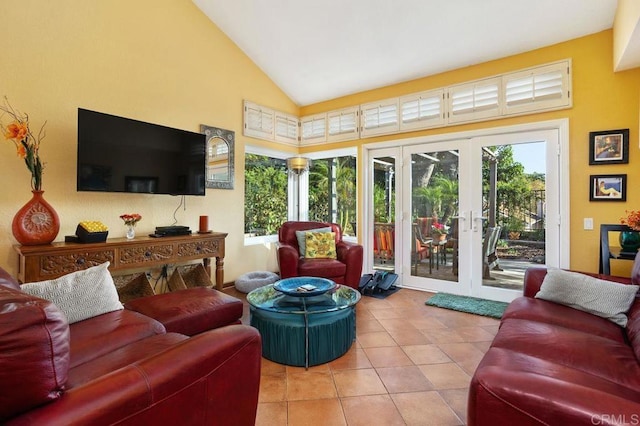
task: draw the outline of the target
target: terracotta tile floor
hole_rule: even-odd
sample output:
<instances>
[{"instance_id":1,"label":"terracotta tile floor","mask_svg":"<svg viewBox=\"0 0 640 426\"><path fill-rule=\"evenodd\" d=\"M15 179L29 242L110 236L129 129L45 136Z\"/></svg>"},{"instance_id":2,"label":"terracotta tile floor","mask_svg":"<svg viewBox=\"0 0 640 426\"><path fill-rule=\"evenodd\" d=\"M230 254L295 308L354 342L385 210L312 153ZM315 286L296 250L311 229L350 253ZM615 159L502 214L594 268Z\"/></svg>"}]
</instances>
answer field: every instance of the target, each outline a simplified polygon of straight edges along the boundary
<instances>
[{"instance_id":1,"label":"terracotta tile floor","mask_svg":"<svg viewBox=\"0 0 640 426\"><path fill-rule=\"evenodd\" d=\"M256 425L274 426L285 425L368 425L465 425L468 386L472 374L497 331L499 320L427 306L423 303L433 294L407 289L402 290L382 300L364 296L357 306L357 340L345 355L329 363L306 369L282 365L263 359L259 404ZM232 288L224 289L227 293L246 300L246 296ZM245 300L243 323L249 324L249 310Z\"/></svg>"}]
</instances>

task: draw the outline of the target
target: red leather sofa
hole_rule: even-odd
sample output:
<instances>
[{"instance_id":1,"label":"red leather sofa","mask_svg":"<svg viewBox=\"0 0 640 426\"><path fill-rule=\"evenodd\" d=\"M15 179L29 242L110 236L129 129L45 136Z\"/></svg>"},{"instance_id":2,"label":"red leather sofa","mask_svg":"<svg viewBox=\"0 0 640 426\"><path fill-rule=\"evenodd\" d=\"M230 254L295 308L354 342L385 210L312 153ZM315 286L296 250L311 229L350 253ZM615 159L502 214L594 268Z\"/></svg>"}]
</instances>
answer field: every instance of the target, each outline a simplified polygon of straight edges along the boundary
<instances>
[{"instance_id":1,"label":"red leather sofa","mask_svg":"<svg viewBox=\"0 0 640 426\"><path fill-rule=\"evenodd\" d=\"M339 284L344 284L357 290L362 272L363 258L363 247L359 244L343 241L341 228L339 224L307 221L287 221L279 228L279 241L277 245L277 257L281 279L300 276L310 276L330 279ZM300 256L299 248L296 231L303 231L331 226L331 232L335 233L337 259L308 259Z\"/></svg>"},{"instance_id":2,"label":"red leather sofa","mask_svg":"<svg viewBox=\"0 0 640 426\"><path fill-rule=\"evenodd\" d=\"M531 268L525 273L524 296L516 299L510 304L503 315L498 333L476 370L471 382L468 403L468 424L472 426L529 425L585 425L640 424L640 367L637 356L640 352L640 301L637 295L628 314L628 322L625 329L604 318L563 305L534 298L547 272L546 268ZM636 259L631 279L602 275L588 274L602 279L628 284L640 282L640 254Z\"/></svg>"},{"instance_id":3,"label":"red leather sofa","mask_svg":"<svg viewBox=\"0 0 640 426\"><path fill-rule=\"evenodd\" d=\"M54 304L22 292L17 282L0 267L0 423L8 425L209 425L254 425L257 408L261 360L261 339L256 329L238 323L244 309L240 300L208 288L191 289L133 300L124 309L97 316L69 325L64 315Z\"/></svg>"}]
</instances>

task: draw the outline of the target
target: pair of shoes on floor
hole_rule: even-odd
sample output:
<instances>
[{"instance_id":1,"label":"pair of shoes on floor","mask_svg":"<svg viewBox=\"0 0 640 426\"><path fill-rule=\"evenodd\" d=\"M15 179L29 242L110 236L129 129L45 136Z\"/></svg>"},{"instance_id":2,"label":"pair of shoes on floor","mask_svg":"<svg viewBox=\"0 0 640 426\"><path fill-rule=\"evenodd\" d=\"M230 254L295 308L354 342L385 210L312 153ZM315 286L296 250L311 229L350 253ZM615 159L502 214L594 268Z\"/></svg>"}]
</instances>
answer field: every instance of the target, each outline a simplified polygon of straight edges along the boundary
<instances>
[{"instance_id":1,"label":"pair of shoes on floor","mask_svg":"<svg viewBox=\"0 0 640 426\"><path fill-rule=\"evenodd\" d=\"M377 271L373 274L366 274L361 277L359 285L359 290L362 294L380 292L395 289L394 284L398 277L397 274L386 271Z\"/></svg>"}]
</instances>

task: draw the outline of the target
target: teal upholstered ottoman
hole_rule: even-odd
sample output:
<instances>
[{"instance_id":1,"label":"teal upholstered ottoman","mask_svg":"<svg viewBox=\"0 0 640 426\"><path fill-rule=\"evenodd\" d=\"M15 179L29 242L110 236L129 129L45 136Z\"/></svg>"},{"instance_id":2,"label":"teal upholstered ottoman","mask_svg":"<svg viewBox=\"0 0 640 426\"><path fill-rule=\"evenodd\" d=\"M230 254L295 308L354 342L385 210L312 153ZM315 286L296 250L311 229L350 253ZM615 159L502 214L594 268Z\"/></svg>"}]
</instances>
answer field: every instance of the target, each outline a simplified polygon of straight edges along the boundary
<instances>
[{"instance_id":1,"label":"teal upholstered ottoman","mask_svg":"<svg viewBox=\"0 0 640 426\"><path fill-rule=\"evenodd\" d=\"M337 358L347 352L355 340L356 334L355 305L360 298L360 294L351 288L344 286L336 286L325 293L308 296L299 296L293 293L287 294L280 292L272 284L252 291L248 294L247 299L250 304L251 324L260 331L262 337L263 357L278 363L295 366L311 366L325 363Z\"/></svg>"}]
</instances>

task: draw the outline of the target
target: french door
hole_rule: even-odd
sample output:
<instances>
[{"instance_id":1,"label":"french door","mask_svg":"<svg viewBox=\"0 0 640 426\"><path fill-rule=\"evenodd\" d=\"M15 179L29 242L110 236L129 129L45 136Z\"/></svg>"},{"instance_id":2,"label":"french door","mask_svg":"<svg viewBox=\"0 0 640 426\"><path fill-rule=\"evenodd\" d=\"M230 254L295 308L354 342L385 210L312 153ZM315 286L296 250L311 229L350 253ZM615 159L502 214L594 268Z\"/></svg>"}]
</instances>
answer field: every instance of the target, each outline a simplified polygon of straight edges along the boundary
<instances>
[{"instance_id":1,"label":"french door","mask_svg":"<svg viewBox=\"0 0 640 426\"><path fill-rule=\"evenodd\" d=\"M548 129L407 144L393 148L371 150L369 158L370 182L366 189L369 200L368 228L371 262L375 269L392 269L401 276L401 284L407 287L509 301L521 294L524 270L533 265L561 266L563 257L561 245L560 210L561 202L559 129Z\"/></svg>"}]
</instances>

